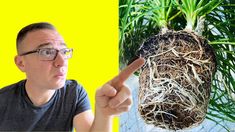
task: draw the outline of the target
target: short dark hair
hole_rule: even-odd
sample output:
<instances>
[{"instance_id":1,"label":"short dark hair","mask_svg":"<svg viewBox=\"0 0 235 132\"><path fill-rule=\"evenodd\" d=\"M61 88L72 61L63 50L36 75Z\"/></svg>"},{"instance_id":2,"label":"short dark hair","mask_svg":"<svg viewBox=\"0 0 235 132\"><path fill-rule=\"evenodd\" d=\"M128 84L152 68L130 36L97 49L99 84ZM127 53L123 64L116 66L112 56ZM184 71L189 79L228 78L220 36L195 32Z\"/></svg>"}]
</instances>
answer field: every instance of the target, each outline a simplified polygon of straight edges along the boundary
<instances>
[{"instance_id":1,"label":"short dark hair","mask_svg":"<svg viewBox=\"0 0 235 132\"><path fill-rule=\"evenodd\" d=\"M43 29L47 29L56 30L56 28L51 24L47 22L41 22L37 23L33 23L22 28L18 33L16 41L17 52L19 53L19 46L20 44L27 34L27 33L37 30Z\"/></svg>"}]
</instances>

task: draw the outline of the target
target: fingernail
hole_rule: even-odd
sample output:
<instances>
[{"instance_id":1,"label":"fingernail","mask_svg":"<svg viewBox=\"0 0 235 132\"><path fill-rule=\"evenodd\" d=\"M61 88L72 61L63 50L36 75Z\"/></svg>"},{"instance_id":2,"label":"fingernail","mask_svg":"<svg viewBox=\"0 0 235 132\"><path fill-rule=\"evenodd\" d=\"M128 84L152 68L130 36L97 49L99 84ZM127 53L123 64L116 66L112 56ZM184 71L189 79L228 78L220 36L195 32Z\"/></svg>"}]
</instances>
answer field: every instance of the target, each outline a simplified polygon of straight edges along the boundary
<instances>
[{"instance_id":1,"label":"fingernail","mask_svg":"<svg viewBox=\"0 0 235 132\"><path fill-rule=\"evenodd\" d=\"M117 91L115 89L111 89L113 90L110 90L110 94L114 96L116 95Z\"/></svg>"}]
</instances>

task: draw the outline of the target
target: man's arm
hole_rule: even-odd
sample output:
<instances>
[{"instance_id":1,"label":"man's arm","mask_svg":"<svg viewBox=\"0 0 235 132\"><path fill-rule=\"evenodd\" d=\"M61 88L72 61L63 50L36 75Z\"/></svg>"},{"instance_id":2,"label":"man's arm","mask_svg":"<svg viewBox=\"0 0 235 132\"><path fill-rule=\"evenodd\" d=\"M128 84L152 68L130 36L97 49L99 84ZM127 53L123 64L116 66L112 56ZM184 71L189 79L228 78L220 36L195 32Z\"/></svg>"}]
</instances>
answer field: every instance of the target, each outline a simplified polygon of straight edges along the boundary
<instances>
[{"instance_id":1,"label":"man's arm","mask_svg":"<svg viewBox=\"0 0 235 132\"><path fill-rule=\"evenodd\" d=\"M76 132L89 132L93 122L94 118L94 116L91 110L86 110L88 111L85 111L77 115L73 118L73 126L76 130Z\"/></svg>"}]
</instances>

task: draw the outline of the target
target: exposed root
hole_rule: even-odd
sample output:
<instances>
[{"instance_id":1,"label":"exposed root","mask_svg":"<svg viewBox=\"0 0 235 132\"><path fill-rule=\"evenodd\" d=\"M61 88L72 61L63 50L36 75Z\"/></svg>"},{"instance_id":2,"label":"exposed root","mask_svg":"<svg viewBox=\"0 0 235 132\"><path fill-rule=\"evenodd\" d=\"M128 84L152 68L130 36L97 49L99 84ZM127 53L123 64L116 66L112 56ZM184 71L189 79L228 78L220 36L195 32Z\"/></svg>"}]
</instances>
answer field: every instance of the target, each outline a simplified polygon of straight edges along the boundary
<instances>
[{"instance_id":1,"label":"exposed root","mask_svg":"<svg viewBox=\"0 0 235 132\"><path fill-rule=\"evenodd\" d=\"M183 31L176 32L172 31L168 31L167 33L154 36L145 42L139 50L140 55L147 60L145 66L141 69L140 78L139 103L139 110L140 114L146 122L146 123L155 125L163 128L175 130L186 128L196 125L202 122L205 117L209 100L210 94L211 77L215 70L216 65L214 52L206 42L206 41L192 33L190 33Z\"/></svg>"}]
</instances>

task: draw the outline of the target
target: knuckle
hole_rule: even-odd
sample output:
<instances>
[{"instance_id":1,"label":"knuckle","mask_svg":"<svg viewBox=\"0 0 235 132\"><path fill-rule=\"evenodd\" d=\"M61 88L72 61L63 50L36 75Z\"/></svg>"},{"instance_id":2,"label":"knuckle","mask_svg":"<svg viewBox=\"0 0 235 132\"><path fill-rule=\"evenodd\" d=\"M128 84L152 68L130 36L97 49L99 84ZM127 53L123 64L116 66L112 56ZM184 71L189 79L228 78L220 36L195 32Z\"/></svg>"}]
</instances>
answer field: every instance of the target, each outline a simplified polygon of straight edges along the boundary
<instances>
[{"instance_id":1,"label":"knuckle","mask_svg":"<svg viewBox=\"0 0 235 132\"><path fill-rule=\"evenodd\" d=\"M129 88L127 87L125 87L125 89L126 95L131 96L131 92Z\"/></svg>"}]
</instances>

